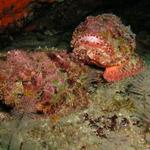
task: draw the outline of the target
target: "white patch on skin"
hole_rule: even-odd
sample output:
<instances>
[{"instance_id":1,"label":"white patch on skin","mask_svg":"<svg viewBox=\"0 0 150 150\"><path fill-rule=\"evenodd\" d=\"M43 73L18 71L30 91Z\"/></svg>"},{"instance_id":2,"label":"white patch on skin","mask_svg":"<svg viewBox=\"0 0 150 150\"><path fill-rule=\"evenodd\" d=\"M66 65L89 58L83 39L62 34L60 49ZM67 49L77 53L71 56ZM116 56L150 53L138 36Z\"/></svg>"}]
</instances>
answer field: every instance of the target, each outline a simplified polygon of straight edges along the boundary
<instances>
[{"instance_id":1,"label":"white patch on skin","mask_svg":"<svg viewBox=\"0 0 150 150\"><path fill-rule=\"evenodd\" d=\"M96 37L96 36L91 35L87 35L87 36L80 37L82 38L79 40L84 41L86 41L92 43L102 43L104 41L102 40L101 39Z\"/></svg>"}]
</instances>

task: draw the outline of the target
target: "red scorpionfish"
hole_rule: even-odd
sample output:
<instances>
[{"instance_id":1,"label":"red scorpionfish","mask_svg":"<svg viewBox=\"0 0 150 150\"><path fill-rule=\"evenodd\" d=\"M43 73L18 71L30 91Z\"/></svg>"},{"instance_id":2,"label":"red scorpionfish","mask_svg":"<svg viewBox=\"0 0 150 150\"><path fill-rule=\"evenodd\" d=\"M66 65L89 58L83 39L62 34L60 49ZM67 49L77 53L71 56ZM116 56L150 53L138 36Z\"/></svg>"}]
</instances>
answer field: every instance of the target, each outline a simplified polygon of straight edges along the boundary
<instances>
[{"instance_id":1,"label":"red scorpionfish","mask_svg":"<svg viewBox=\"0 0 150 150\"><path fill-rule=\"evenodd\" d=\"M112 14L101 14L103 15L93 16L88 16L85 21L80 24L75 30L72 37L71 45L73 48L73 52L77 58L83 61L84 63L89 64L93 64L105 68L105 70L103 74L104 79L105 79L109 82L118 81L123 79L137 74L143 70L144 68L144 64L142 60L135 52L136 45L135 36L136 35L131 32L130 28L122 24L120 18Z\"/></svg>"}]
</instances>

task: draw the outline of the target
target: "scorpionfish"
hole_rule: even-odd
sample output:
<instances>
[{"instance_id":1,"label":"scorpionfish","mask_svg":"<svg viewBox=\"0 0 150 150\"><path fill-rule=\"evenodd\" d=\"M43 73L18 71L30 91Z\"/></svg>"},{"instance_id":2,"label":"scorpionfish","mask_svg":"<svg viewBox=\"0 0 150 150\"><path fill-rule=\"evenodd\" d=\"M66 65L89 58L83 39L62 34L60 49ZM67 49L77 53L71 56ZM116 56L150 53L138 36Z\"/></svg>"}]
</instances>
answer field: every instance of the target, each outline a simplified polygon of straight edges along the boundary
<instances>
[{"instance_id":1,"label":"scorpionfish","mask_svg":"<svg viewBox=\"0 0 150 150\"><path fill-rule=\"evenodd\" d=\"M88 16L85 21L80 24L80 25L76 27L75 31L73 33L71 44L73 48L73 52L77 58L87 64L91 64L96 65L100 67L106 68L103 74L104 79L108 81L109 82L118 81L123 79L137 74L141 72L144 68L144 64L142 60L135 51L136 47L136 44L135 35L131 30L129 26L125 26L120 19L120 18L115 15L111 14L101 14L103 15L93 16Z\"/></svg>"}]
</instances>

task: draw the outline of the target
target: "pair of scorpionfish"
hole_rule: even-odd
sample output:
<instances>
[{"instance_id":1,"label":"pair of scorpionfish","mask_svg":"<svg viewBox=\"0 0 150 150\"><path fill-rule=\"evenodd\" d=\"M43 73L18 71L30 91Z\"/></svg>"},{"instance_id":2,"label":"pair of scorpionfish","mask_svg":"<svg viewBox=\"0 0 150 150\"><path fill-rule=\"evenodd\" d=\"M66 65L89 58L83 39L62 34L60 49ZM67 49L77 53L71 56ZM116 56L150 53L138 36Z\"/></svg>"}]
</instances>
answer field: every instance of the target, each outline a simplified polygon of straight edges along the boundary
<instances>
[{"instance_id":1,"label":"pair of scorpionfish","mask_svg":"<svg viewBox=\"0 0 150 150\"><path fill-rule=\"evenodd\" d=\"M112 82L121 80L127 77L129 77L137 74L144 70L144 64L142 60L135 51L136 47L135 34L133 34L129 27L122 24L120 18L112 14L101 14L103 15L93 16L88 16L85 20L85 21L80 24L76 28L74 32L72 37L71 46L73 49L73 53L75 57L83 62L83 63L88 64L96 65L96 66L105 68L105 70L103 74L104 79L109 82Z\"/></svg>"}]
</instances>

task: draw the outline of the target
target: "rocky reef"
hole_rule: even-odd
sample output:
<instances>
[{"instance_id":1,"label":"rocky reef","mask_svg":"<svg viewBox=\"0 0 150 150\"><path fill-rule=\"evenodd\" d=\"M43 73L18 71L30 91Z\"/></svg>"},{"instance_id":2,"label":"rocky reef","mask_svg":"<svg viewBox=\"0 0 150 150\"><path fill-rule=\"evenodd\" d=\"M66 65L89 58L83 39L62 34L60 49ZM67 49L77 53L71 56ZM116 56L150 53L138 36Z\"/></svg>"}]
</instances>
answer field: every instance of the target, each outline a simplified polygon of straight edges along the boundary
<instances>
[{"instance_id":1,"label":"rocky reef","mask_svg":"<svg viewBox=\"0 0 150 150\"><path fill-rule=\"evenodd\" d=\"M117 150L150 150L150 109L149 94L150 80L149 73L150 56L148 49L149 38L147 36L147 41L137 37L139 43L135 44L135 35L131 32L130 28L123 25L117 16L111 14L97 15L102 12L98 12L94 17L90 16L76 28L73 36L72 45L74 47L73 54L69 45L73 29L61 32L59 31L40 28L45 20L46 28L51 23L50 16L55 20L58 26L67 27L71 22L77 24L75 17L70 14L71 11L79 19L82 15L89 14L93 15L84 7L84 13L78 10L77 5L88 3L95 11L96 7L96 0L79 0L75 1L71 0L60 4L57 10L53 11L55 7L51 10L55 15L50 15L46 18L38 18L37 22L32 24L37 25L36 30L40 29L40 31L32 31L32 26L29 33L25 32L11 39L12 45L7 48L8 52L0 53L0 150L27 150L31 149L36 150L70 150ZM135 52L136 46L139 53L144 60L147 66L144 72L140 72L143 66L143 61ZM123 3L116 1L114 5L118 7ZM77 51L83 49L89 51L88 55L82 51ZM64 14L63 22L58 23ZM40 4L49 2L44 0ZM108 81L118 81L116 82L106 82ZM105 55L101 56L102 51ZM106 55L108 59L104 59ZM115 71L115 75L111 73ZM58 48L51 48L53 46Z\"/></svg>"}]
</instances>

